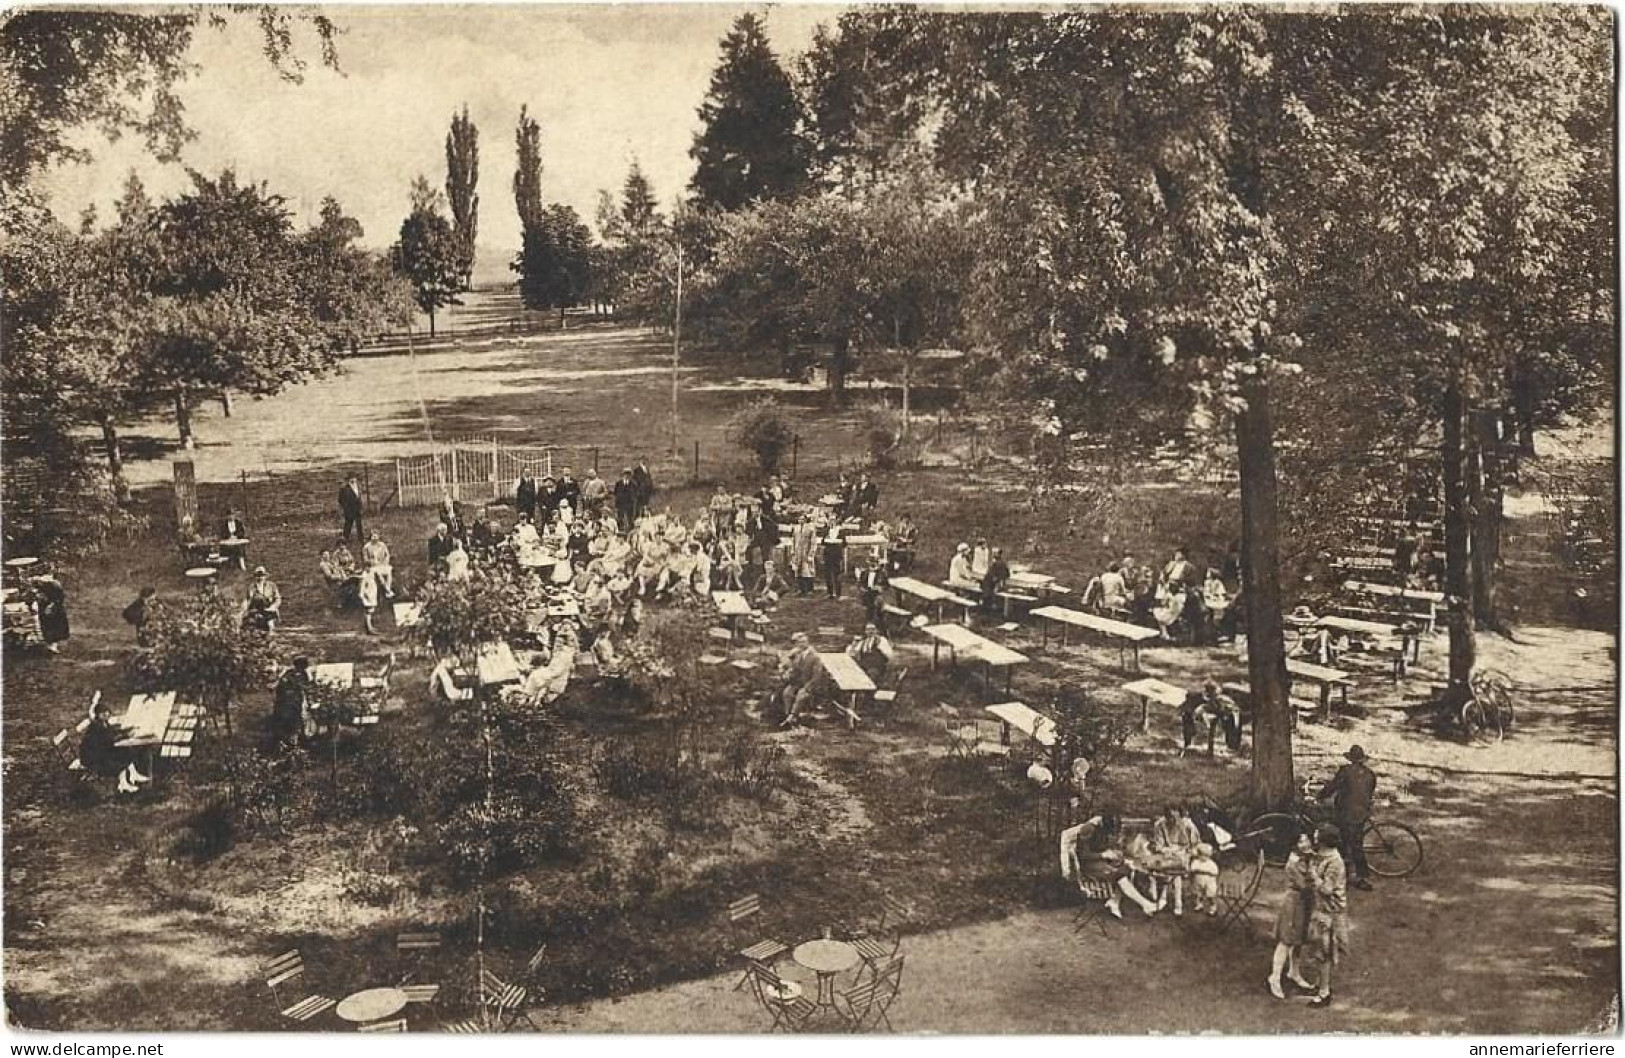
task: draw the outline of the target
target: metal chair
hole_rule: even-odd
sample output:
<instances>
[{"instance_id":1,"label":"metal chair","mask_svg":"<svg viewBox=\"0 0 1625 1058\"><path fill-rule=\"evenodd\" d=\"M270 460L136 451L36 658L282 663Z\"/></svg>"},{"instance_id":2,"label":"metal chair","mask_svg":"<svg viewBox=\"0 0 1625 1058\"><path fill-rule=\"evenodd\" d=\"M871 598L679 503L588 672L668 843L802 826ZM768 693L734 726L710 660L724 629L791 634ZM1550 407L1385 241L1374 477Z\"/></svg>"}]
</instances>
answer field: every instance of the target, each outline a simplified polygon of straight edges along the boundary
<instances>
[{"instance_id":1,"label":"metal chair","mask_svg":"<svg viewBox=\"0 0 1625 1058\"><path fill-rule=\"evenodd\" d=\"M750 978L750 972L755 967L770 968L772 963L790 951L788 946L774 939L766 938L739 950L737 954L747 961L747 970L735 990L745 985ZM728 904L727 916L730 923L735 924L760 916L762 909L760 894L751 893Z\"/></svg>"},{"instance_id":2,"label":"metal chair","mask_svg":"<svg viewBox=\"0 0 1625 1058\"><path fill-rule=\"evenodd\" d=\"M407 1021L403 1018L361 1025L357 1031L364 1033L407 1033Z\"/></svg>"},{"instance_id":3,"label":"metal chair","mask_svg":"<svg viewBox=\"0 0 1625 1058\"><path fill-rule=\"evenodd\" d=\"M282 1017L303 1023L337 1005L335 1000L316 994L308 994L302 999L284 1008L280 990L284 986L303 977L305 970L301 952L295 948L266 963L262 970L267 985L272 991Z\"/></svg>"},{"instance_id":4,"label":"metal chair","mask_svg":"<svg viewBox=\"0 0 1625 1058\"><path fill-rule=\"evenodd\" d=\"M1074 934L1081 932L1093 924L1104 938L1110 936L1101 917L1108 904L1116 895L1111 883L1104 880L1084 877L1080 875L1077 879L1077 887L1084 902L1075 916L1073 923Z\"/></svg>"},{"instance_id":5,"label":"metal chair","mask_svg":"<svg viewBox=\"0 0 1625 1058\"><path fill-rule=\"evenodd\" d=\"M817 1011L816 1005L806 998L801 984L785 981L770 969L758 963L752 963L747 970L745 980L751 984L753 994L763 1008L772 1018L770 1032L783 1028L787 1031L800 1031Z\"/></svg>"},{"instance_id":6,"label":"metal chair","mask_svg":"<svg viewBox=\"0 0 1625 1058\"><path fill-rule=\"evenodd\" d=\"M876 1029L883 1023L887 1031L895 1031L889 1020L889 1007L900 991L905 958L898 956L881 965L870 979L839 995L851 1032L857 1032L866 1029Z\"/></svg>"}]
</instances>

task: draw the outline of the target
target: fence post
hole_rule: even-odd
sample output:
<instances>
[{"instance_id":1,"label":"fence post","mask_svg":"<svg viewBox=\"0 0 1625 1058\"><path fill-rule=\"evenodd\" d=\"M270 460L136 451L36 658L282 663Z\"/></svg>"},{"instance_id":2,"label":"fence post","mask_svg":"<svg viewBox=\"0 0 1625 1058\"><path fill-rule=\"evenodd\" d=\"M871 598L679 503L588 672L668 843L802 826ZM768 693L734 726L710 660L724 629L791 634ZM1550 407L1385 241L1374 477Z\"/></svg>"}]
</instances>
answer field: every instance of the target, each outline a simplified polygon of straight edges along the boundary
<instances>
[{"instance_id":1,"label":"fence post","mask_svg":"<svg viewBox=\"0 0 1625 1058\"><path fill-rule=\"evenodd\" d=\"M545 449L546 470L544 476L551 477L553 473L553 451L551 445Z\"/></svg>"},{"instance_id":2,"label":"fence post","mask_svg":"<svg viewBox=\"0 0 1625 1058\"><path fill-rule=\"evenodd\" d=\"M501 489L499 461L499 442L493 435L490 446L491 462L490 480L492 487L492 498L493 502L499 497Z\"/></svg>"},{"instance_id":3,"label":"fence post","mask_svg":"<svg viewBox=\"0 0 1625 1058\"><path fill-rule=\"evenodd\" d=\"M698 483L699 477L699 452L700 446L698 440L693 441L693 481Z\"/></svg>"},{"instance_id":4,"label":"fence post","mask_svg":"<svg viewBox=\"0 0 1625 1058\"><path fill-rule=\"evenodd\" d=\"M799 434L797 433L792 435L792 464L791 477L792 481L796 479L797 474L799 443Z\"/></svg>"},{"instance_id":5,"label":"fence post","mask_svg":"<svg viewBox=\"0 0 1625 1058\"><path fill-rule=\"evenodd\" d=\"M370 513L374 512L370 494L370 463L363 463L363 491L364 509Z\"/></svg>"},{"instance_id":6,"label":"fence post","mask_svg":"<svg viewBox=\"0 0 1625 1058\"><path fill-rule=\"evenodd\" d=\"M598 446L592 446L592 468L596 474L599 470L599 460L600 450Z\"/></svg>"}]
</instances>

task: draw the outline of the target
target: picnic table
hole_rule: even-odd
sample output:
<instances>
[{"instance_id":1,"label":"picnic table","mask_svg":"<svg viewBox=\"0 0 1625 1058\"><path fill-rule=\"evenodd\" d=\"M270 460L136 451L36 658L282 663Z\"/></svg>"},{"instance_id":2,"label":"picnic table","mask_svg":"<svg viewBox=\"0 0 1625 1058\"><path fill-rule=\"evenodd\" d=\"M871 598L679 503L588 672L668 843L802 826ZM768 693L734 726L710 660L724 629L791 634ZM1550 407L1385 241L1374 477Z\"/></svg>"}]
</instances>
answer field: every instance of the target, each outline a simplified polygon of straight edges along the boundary
<instances>
[{"instance_id":1,"label":"picnic table","mask_svg":"<svg viewBox=\"0 0 1625 1058\"><path fill-rule=\"evenodd\" d=\"M739 624L741 620L750 616L752 612L752 608L744 593L737 591L713 591L711 597L720 615L726 619L731 632L736 640L740 631Z\"/></svg>"},{"instance_id":2,"label":"picnic table","mask_svg":"<svg viewBox=\"0 0 1625 1058\"><path fill-rule=\"evenodd\" d=\"M355 683L354 663L345 662L343 663L328 663L312 665L309 671L314 682L340 688L349 688Z\"/></svg>"},{"instance_id":3,"label":"picnic table","mask_svg":"<svg viewBox=\"0 0 1625 1058\"><path fill-rule=\"evenodd\" d=\"M1004 723L1006 742L1010 728L1018 729L1040 745L1049 748L1056 744L1056 724L1052 719L1020 702L1012 701L989 706L985 710Z\"/></svg>"},{"instance_id":4,"label":"picnic table","mask_svg":"<svg viewBox=\"0 0 1625 1058\"><path fill-rule=\"evenodd\" d=\"M1044 621L1053 621L1061 626L1061 645L1066 646L1066 628L1070 626L1103 635L1118 643L1120 667L1124 667L1124 650L1132 650L1133 661L1132 671L1140 671L1139 644L1159 638L1158 631L1093 614L1057 606L1045 606L1033 610L1032 614ZM1041 626L1041 643L1047 646L1048 624Z\"/></svg>"},{"instance_id":5,"label":"picnic table","mask_svg":"<svg viewBox=\"0 0 1625 1058\"><path fill-rule=\"evenodd\" d=\"M842 550L843 566L844 571L852 553L852 548L869 548L871 553L878 554L884 560L889 544L889 538L883 534L875 533L850 534L844 538L844 542L847 546Z\"/></svg>"},{"instance_id":6,"label":"picnic table","mask_svg":"<svg viewBox=\"0 0 1625 1058\"><path fill-rule=\"evenodd\" d=\"M515 682L519 682L522 678L517 661L510 646L503 641L487 645L479 651L476 661L476 676L480 686L488 686Z\"/></svg>"},{"instance_id":7,"label":"picnic table","mask_svg":"<svg viewBox=\"0 0 1625 1058\"><path fill-rule=\"evenodd\" d=\"M890 578L889 585L893 590L895 599L900 607L902 603L902 595L906 594L917 598L928 604L935 603L937 620L941 622L943 604L951 602L964 607L967 621L970 610L976 603L951 591L908 576Z\"/></svg>"},{"instance_id":8,"label":"picnic table","mask_svg":"<svg viewBox=\"0 0 1625 1058\"><path fill-rule=\"evenodd\" d=\"M395 623L398 628L410 628L420 623L422 612L422 607L420 603L410 602L397 602L392 604L392 610Z\"/></svg>"},{"instance_id":9,"label":"picnic table","mask_svg":"<svg viewBox=\"0 0 1625 1058\"><path fill-rule=\"evenodd\" d=\"M164 692L154 695L133 695L123 716L113 718L112 722L128 731L128 735L115 744L121 748L151 747L161 743L176 705L177 697L176 692Z\"/></svg>"},{"instance_id":10,"label":"picnic table","mask_svg":"<svg viewBox=\"0 0 1625 1058\"><path fill-rule=\"evenodd\" d=\"M1144 678L1122 685L1123 690L1140 698L1142 705L1142 731L1149 731L1149 706L1152 701L1176 709L1182 706L1187 693L1184 689L1157 678Z\"/></svg>"},{"instance_id":11,"label":"picnic table","mask_svg":"<svg viewBox=\"0 0 1625 1058\"><path fill-rule=\"evenodd\" d=\"M933 640L932 669L937 667L941 645L949 645L953 663L957 664L961 651L969 659L980 662L987 666L986 679L990 690L992 669L1003 668L1006 673L1006 692L1008 692L1013 667L1030 661L1026 655L985 638L965 627L954 624L938 624L925 626L922 631Z\"/></svg>"},{"instance_id":12,"label":"picnic table","mask_svg":"<svg viewBox=\"0 0 1625 1058\"><path fill-rule=\"evenodd\" d=\"M1437 621L1438 609L1445 601L1445 593L1359 580L1347 580L1343 586L1344 590L1356 594L1369 596L1379 599L1396 599L1402 605L1407 602L1425 603L1425 611L1405 612L1423 622L1423 632L1431 633Z\"/></svg>"},{"instance_id":13,"label":"picnic table","mask_svg":"<svg viewBox=\"0 0 1625 1058\"><path fill-rule=\"evenodd\" d=\"M855 727L860 718L857 709L859 695L876 691L876 685L853 658L843 652L820 652L817 656L826 671L841 692L850 695L850 703L846 706L838 706L847 715L850 727Z\"/></svg>"},{"instance_id":14,"label":"picnic table","mask_svg":"<svg viewBox=\"0 0 1625 1058\"><path fill-rule=\"evenodd\" d=\"M1333 668L1290 658L1287 662L1287 669L1290 675L1316 683L1319 687L1319 702L1323 719L1329 720L1331 715L1331 692L1334 685L1340 689L1342 703L1347 706L1347 692L1351 681L1348 673Z\"/></svg>"}]
</instances>

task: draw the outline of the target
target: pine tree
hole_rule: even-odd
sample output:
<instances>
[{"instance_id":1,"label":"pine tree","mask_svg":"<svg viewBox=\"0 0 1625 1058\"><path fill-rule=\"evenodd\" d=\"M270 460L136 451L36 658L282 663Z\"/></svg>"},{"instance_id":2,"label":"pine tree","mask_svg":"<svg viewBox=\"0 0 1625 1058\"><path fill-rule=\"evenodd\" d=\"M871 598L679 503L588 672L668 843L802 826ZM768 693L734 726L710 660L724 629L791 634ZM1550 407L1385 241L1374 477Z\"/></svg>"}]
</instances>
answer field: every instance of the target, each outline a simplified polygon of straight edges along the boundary
<instances>
[{"instance_id":1,"label":"pine tree","mask_svg":"<svg viewBox=\"0 0 1625 1058\"><path fill-rule=\"evenodd\" d=\"M477 191L479 166L478 128L472 123L466 103L460 114L453 116L445 147L447 164L446 192L460 254L460 268L465 288L470 286L475 257L479 199Z\"/></svg>"},{"instance_id":2,"label":"pine tree","mask_svg":"<svg viewBox=\"0 0 1625 1058\"><path fill-rule=\"evenodd\" d=\"M625 237L630 241L647 235L653 226L658 225L657 202L650 184L635 158L631 165L623 187L620 209L620 220Z\"/></svg>"},{"instance_id":3,"label":"pine tree","mask_svg":"<svg viewBox=\"0 0 1625 1058\"><path fill-rule=\"evenodd\" d=\"M698 165L690 185L699 206L730 213L759 200L779 200L794 196L807 181L807 150L799 134L800 108L789 78L769 46L760 19L748 13L738 18L722 44L722 58L711 79L709 92L698 113L704 125L689 153Z\"/></svg>"}]
</instances>

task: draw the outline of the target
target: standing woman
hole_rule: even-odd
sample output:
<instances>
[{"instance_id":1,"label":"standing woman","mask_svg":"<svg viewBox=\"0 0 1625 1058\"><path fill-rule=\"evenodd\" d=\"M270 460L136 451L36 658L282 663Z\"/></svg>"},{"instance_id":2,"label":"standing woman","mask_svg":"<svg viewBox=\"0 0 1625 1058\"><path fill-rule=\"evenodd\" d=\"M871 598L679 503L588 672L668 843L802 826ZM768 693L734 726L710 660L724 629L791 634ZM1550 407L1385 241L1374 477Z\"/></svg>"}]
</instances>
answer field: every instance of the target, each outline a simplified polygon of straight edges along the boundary
<instances>
[{"instance_id":1,"label":"standing woman","mask_svg":"<svg viewBox=\"0 0 1625 1058\"><path fill-rule=\"evenodd\" d=\"M1287 888L1279 906L1273 932L1276 943L1267 987L1276 999L1285 999L1282 983L1283 970L1294 984L1306 991L1313 991L1316 987L1303 978L1298 963L1299 950L1306 940L1314 893L1311 867L1313 844L1309 835L1301 832L1283 870Z\"/></svg>"}]
</instances>

